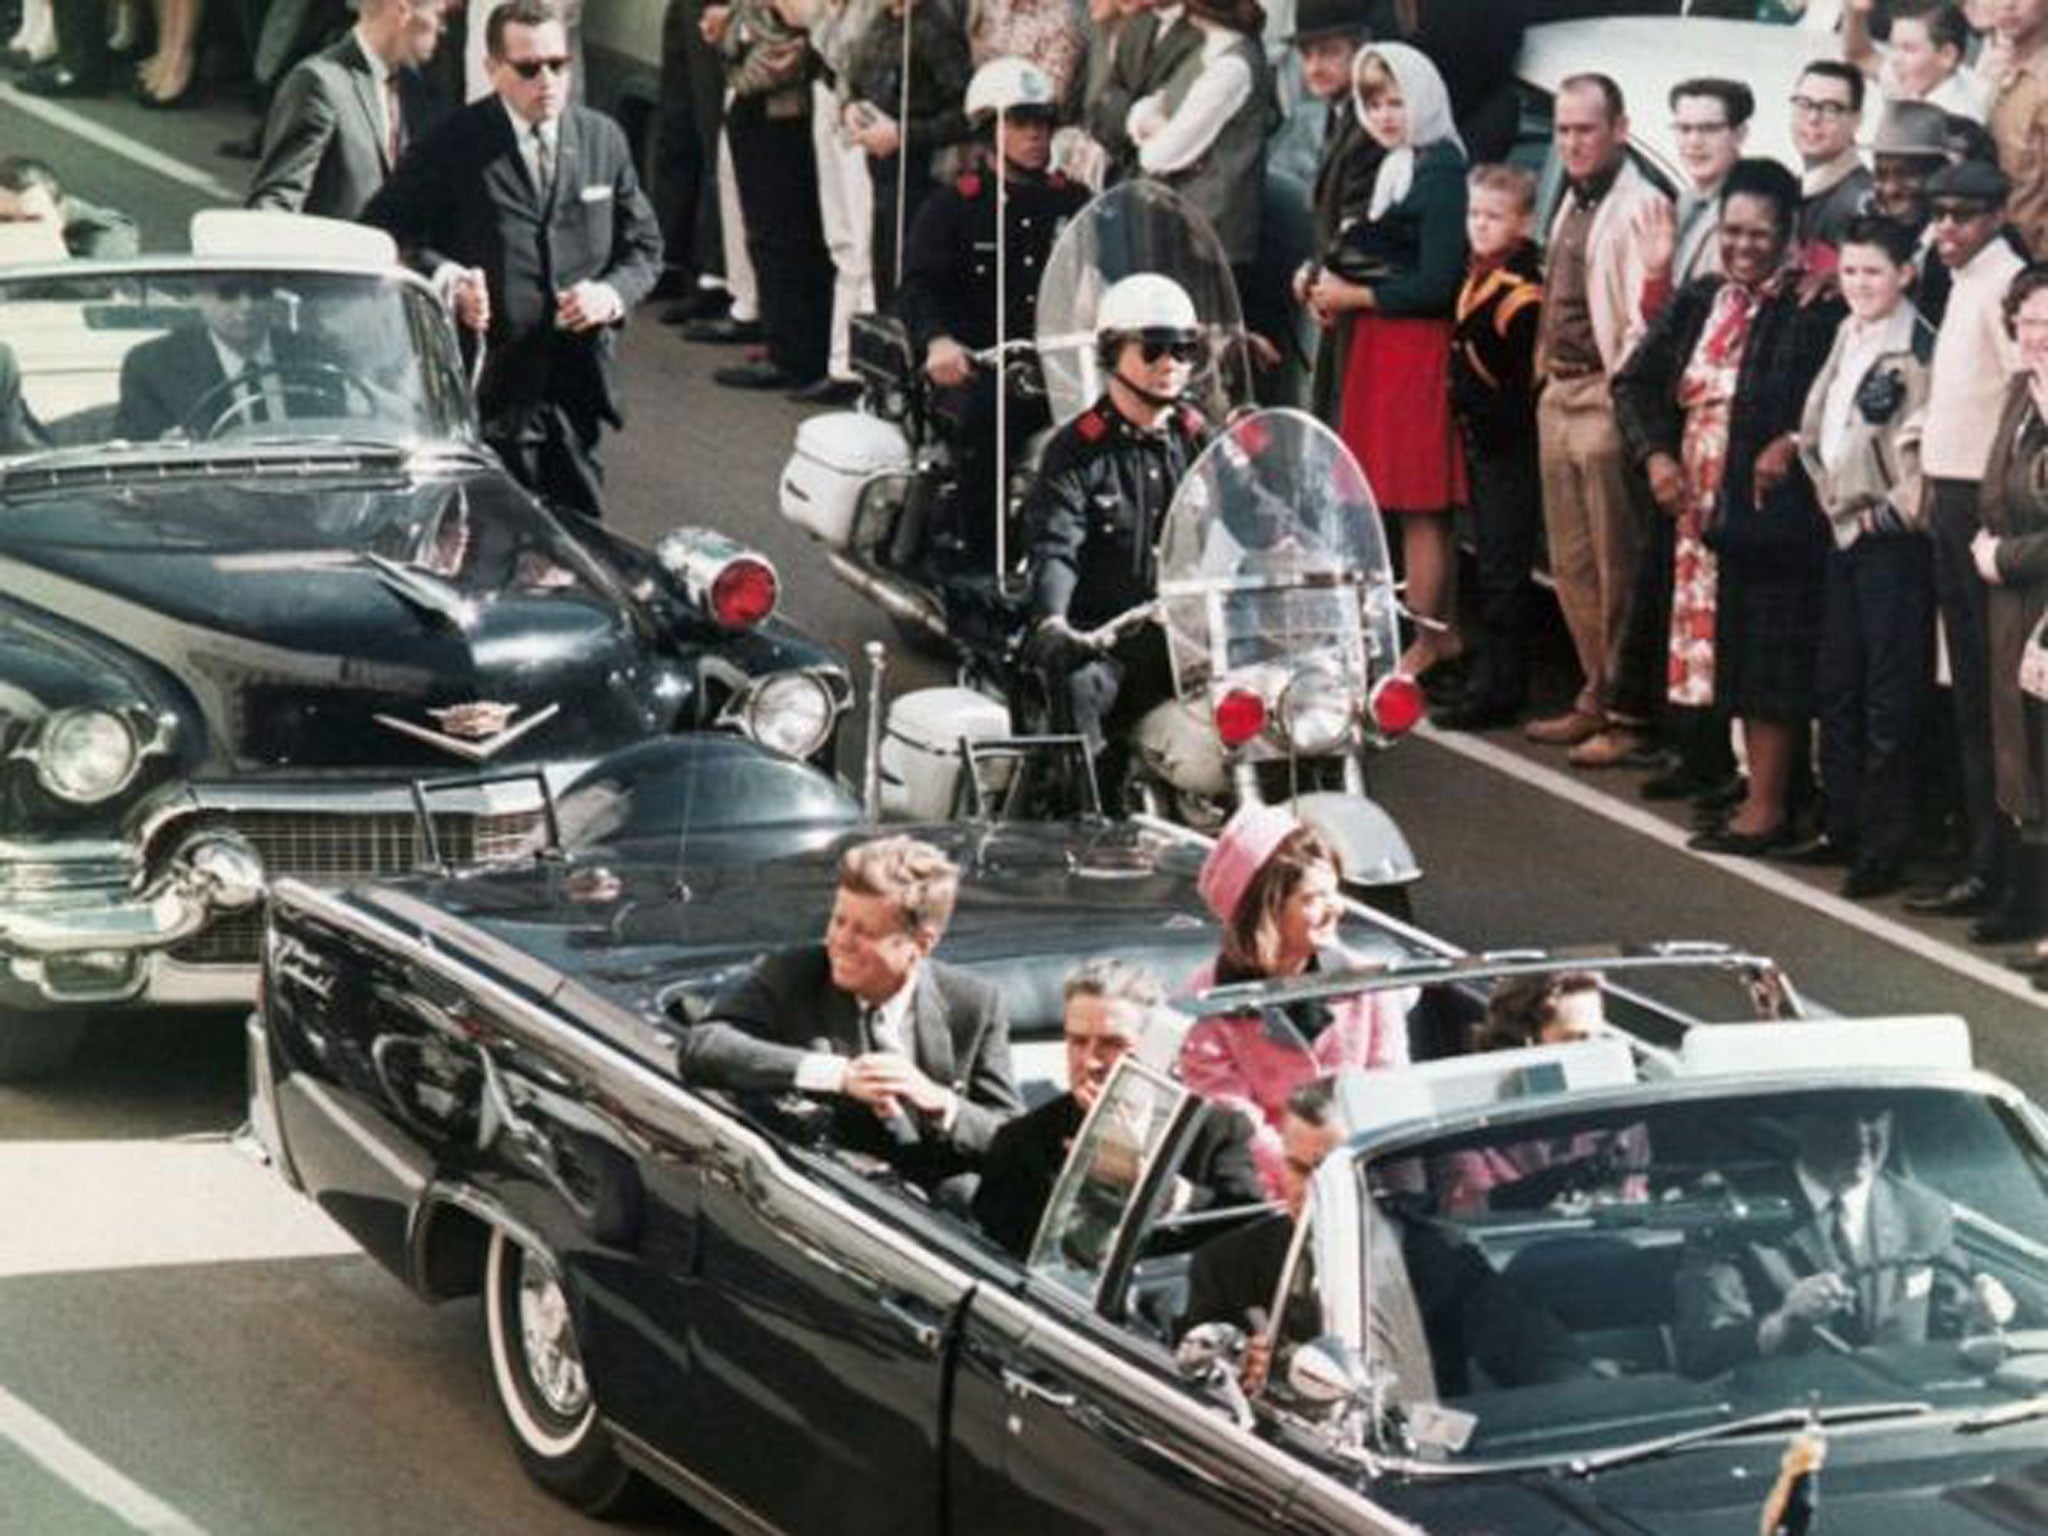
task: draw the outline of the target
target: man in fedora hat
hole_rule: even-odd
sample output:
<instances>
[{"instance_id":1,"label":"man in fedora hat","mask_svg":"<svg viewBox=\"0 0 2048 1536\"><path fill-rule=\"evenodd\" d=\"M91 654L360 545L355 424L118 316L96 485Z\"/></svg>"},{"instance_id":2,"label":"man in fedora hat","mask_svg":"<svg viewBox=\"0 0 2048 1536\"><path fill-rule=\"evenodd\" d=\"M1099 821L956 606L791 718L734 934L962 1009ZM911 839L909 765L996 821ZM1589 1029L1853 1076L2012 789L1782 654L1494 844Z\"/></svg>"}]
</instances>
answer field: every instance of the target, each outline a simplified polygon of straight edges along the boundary
<instances>
[{"instance_id":1,"label":"man in fedora hat","mask_svg":"<svg viewBox=\"0 0 2048 1536\"><path fill-rule=\"evenodd\" d=\"M1364 214L1383 151L1362 130L1351 100L1352 70L1357 50L1369 34L1369 0L1298 0L1293 45L1300 58L1304 91L1321 106L1303 105L1321 118L1314 128L1318 151L1312 190L1313 243L1311 249L1317 259L1334 247L1340 227L1348 220ZM1316 414L1334 422L1340 377L1333 363L1342 356L1343 347L1319 343L1311 398ZM1294 275L1296 303L1305 302L1307 284L1314 278L1313 260Z\"/></svg>"},{"instance_id":2,"label":"man in fedora hat","mask_svg":"<svg viewBox=\"0 0 2048 1536\"><path fill-rule=\"evenodd\" d=\"M1870 145L1874 180L1867 208L1912 230L1921 243L1913 302L1930 324L1938 327L1947 299L1951 273L1933 254L1927 184L1933 175L1950 163L1948 126L1950 115L1925 101L1887 101Z\"/></svg>"}]
</instances>

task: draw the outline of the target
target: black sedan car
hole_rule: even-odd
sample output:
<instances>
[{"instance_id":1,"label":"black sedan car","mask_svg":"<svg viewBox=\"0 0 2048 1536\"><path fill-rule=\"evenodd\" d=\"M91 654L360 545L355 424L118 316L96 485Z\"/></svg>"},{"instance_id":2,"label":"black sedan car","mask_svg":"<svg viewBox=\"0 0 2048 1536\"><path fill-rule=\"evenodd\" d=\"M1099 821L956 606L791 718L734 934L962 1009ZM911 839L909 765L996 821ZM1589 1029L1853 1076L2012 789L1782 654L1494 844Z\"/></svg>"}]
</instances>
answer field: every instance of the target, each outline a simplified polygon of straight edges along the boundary
<instances>
[{"instance_id":1,"label":"black sedan car","mask_svg":"<svg viewBox=\"0 0 2048 1536\"><path fill-rule=\"evenodd\" d=\"M675 731L731 730L795 757L827 762L852 685L838 656L774 618L777 576L766 560L708 529L678 529L647 550L537 502L482 448L453 328L428 285L372 254L364 260L190 257L9 269L0 278L0 1078L50 1069L69 1054L87 1012L119 1005L217 1004L249 995L266 881L283 876L327 882L409 870L428 853L458 863L487 860L519 847L542 813L532 777ZM434 796L431 823L416 817L416 783L459 775L505 781Z\"/></svg>"},{"instance_id":2,"label":"black sedan car","mask_svg":"<svg viewBox=\"0 0 2048 1536\"><path fill-rule=\"evenodd\" d=\"M1749 1532L1787 1434L1803 1425L1814 1392L1847 1473L1870 1501L1858 1528L1991 1530L1946 1490L2023 1474L2048 1439L2022 1422L2034 1398L2025 1363L2048 1316L2044 1140L2019 1096L1966 1073L1883 1060L1899 1030L1819 1024L1669 1025L1660 1042L1618 1037L1434 1061L1345 1083L1351 1138L1324 1164L1271 1292L1283 1366L1247 1401L1211 1338L1183 1341L1191 1247L1274 1215L1269 1208L1181 1209L1177 1178L1199 1107L1148 1048L1125 1059L1078 1136L1028 1257L1020 1261L869 1157L834 1147L802 1100L720 1096L678 1081L677 1046L719 981L761 949L817 933L846 828L754 858L734 842L644 839L629 857L600 845L528 870L324 892L287 881L275 895L263 1003L251 1027L252 1116L282 1173L426 1298L482 1294L490 1377L517 1454L543 1486L599 1510L648 1477L735 1530L808 1531ZM1894 1116L1893 1171L1933 1185L1952 1212L1941 1254L1886 1253L1903 1287L1957 1298L1921 1336L1723 1367L1680 1354L1679 1275L1789 1230L1784 1148L1803 1107L1841 1120L1860 1076ZM962 901L941 953L1000 983L1017 1027L1020 1077L1049 1076L1061 975L1083 954L1143 959L1183 982L1218 942L1192 887L1201 848L1162 830L1040 825L930 829L963 866ZM1403 926L1359 912L1347 937L1372 968L1295 989L1404 988L1418 1045L1476 1017L1492 976L1556 963L1525 955L1463 961ZM1460 1254L1462 1328L1444 1329L1404 1227ZM1769 1008L1794 1005L1767 965L1699 950ZM1982 1274L2004 1287L2008 1328L1968 1316ZM1258 1009L1274 995L1215 994L1199 1008ZM1948 1049L1952 1026L1912 1020L1900 1029Z\"/></svg>"}]
</instances>

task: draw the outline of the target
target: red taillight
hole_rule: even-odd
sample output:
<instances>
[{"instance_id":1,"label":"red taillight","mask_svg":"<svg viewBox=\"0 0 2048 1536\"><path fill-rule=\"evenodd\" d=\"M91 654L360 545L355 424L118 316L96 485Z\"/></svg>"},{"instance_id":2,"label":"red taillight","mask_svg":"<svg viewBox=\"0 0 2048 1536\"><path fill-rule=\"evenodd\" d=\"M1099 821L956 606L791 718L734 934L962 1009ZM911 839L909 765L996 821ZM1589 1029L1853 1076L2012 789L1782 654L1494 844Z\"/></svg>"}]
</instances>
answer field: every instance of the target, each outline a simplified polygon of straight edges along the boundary
<instances>
[{"instance_id":1,"label":"red taillight","mask_svg":"<svg viewBox=\"0 0 2048 1536\"><path fill-rule=\"evenodd\" d=\"M712 617L721 626L734 629L751 628L766 619L774 610L778 596L778 581L773 568L761 559L742 557L729 561L713 580L709 600Z\"/></svg>"},{"instance_id":2,"label":"red taillight","mask_svg":"<svg viewBox=\"0 0 2048 1536\"><path fill-rule=\"evenodd\" d=\"M1422 719L1426 708L1426 694L1416 679L1404 673L1396 673L1381 682L1373 691L1370 700L1370 709L1379 732L1386 737L1395 737L1407 733Z\"/></svg>"},{"instance_id":3,"label":"red taillight","mask_svg":"<svg viewBox=\"0 0 2048 1536\"><path fill-rule=\"evenodd\" d=\"M1214 708L1214 720L1219 736L1226 747L1236 748L1252 740L1262 733L1266 725L1267 711L1264 699L1254 691L1240 688L1227 691L1217 701Z\"/></svg>"}]
</instances>

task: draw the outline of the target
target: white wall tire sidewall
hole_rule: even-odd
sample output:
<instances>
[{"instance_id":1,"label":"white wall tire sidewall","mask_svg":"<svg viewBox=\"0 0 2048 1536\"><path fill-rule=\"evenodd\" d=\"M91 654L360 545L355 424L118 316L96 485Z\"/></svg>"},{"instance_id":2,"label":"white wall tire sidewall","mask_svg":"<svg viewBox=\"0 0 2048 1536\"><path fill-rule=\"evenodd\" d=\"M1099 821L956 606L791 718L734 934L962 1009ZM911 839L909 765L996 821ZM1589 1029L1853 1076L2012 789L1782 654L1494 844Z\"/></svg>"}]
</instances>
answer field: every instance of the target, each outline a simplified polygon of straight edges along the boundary
<instances>
[{"instance_id":1,"label":"white wall tire sidewall","mask_svg":"<svg viewBox=\"0 0 2048 1536\"><path fill-rule=\"evenodd\" d=\"M507 1304L503 1298L503 1287L508 1283L514 1258L524 1250L501 1228L493 1228L487 1259L485 1311L491 1366L500 1404L515 1434L535 1456L551 1461L562 1461L577 1455L587 1444L596 1421L596 1405L593 1398L569 1430L559 1432L537 1418L531 1408L531 1385L525 1369L521 1339L508 1332Z\"/></svg>"}]
</instances>

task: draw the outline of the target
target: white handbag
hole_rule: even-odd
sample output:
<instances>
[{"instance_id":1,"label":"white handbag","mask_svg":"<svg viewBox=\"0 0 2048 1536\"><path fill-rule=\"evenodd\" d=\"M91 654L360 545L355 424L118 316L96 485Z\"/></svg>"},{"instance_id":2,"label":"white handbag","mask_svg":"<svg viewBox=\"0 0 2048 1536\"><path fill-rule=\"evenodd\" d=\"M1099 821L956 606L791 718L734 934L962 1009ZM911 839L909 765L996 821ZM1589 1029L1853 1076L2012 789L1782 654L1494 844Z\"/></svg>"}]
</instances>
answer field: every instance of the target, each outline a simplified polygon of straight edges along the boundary
<instances>
[{"instance_id":1,"label":"white handbag","mask_svg":"<svg viewBox=\"0 0 2048 1536\"><path fill-rule=\"evenodd\" d=\"M2021 655L2018 680L2022 693L2048 703L2048 613L2044 613L2042 620L2036 624L2024 644Z\"/></svg>"}]
</instances>

